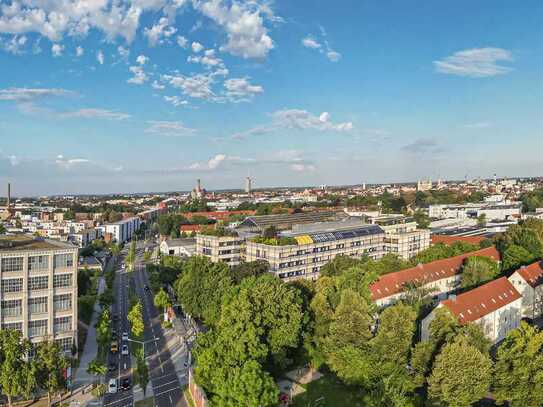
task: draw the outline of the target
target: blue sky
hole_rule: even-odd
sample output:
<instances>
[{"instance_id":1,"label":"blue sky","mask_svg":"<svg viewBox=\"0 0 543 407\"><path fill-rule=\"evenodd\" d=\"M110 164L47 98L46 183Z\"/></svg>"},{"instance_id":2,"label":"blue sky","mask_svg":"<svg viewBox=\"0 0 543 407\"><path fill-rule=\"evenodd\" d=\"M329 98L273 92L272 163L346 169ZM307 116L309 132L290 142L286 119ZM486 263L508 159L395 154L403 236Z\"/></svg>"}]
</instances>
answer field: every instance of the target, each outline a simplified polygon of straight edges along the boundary
<instances>
[{"instance_id":1,"label":"blue sky","mask_svg":"<svg viewBox=\"0 0 543 407\"><path fill-rule=\"evenodd\" d=\"M15 194L92 193L182 190L190 188L199 177L207 188L242 188L244 176L251 175L255 186L339 184L412 181L422 177L445 178L540 175L543 118L541 114L543 45L542 8L537 0L517 2L491 0L443 2L370 1L158 0L0 0L0 182L12 181Z\"/></svg>"}]
</instances>

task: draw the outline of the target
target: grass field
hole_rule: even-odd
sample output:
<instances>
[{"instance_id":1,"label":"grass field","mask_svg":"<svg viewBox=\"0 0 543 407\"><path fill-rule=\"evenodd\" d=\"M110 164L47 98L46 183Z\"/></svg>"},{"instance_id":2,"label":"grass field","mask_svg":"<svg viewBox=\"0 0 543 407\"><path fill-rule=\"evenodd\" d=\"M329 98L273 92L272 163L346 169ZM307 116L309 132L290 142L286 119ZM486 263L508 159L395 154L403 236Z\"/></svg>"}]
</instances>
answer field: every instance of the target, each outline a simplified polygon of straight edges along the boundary
<instances>
[{"instance_id":1,"label":"grass field","mask_svg":"<svg viewBox=\"0 0 543 407\"><path fill-rule=\"evenodd\" d=\"M322 378L305 385L306 392L294 397L292 406L297 407L344 407L363 407L363 391L359 388L347 386L331 375L327 375Z\"/></svg>"}]
</instances>

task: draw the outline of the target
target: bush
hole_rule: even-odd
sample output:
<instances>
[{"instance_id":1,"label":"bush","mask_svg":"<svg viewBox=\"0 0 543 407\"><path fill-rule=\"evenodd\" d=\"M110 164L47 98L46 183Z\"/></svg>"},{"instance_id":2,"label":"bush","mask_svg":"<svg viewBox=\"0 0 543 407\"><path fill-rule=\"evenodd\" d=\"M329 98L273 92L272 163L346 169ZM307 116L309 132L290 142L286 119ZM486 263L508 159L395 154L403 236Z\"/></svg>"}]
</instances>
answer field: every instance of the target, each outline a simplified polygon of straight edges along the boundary
<instances>
[{"instance_id":1,"label":"bush","mask_svg":"<svg viewBox=\"0 0 543 407\"><path fill-rule=\"evenodd\" d=\"M78 309L79 319L88 325L91 320L95 302L96 300L96 295L87 295L79 297L78 302Z\"/></svg>"}]
</instances>

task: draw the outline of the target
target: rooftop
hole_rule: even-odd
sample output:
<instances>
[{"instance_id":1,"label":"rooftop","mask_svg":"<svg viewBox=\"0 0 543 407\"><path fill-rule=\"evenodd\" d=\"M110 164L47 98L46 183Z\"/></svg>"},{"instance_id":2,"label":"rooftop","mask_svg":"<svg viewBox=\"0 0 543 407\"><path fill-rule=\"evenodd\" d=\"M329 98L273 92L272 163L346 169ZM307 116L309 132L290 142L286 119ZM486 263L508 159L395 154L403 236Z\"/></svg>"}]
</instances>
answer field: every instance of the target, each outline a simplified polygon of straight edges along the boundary
<instances>
[{"instance_id":1,"label":"rooftop","mask_svg":"<svg viewBox=\"0 0 543 407\"><path fill-rule=\"evenodd\" d=\"M483 249L466 253L461 255L424 264L420 264L414 267L396 272L389 273L381 276L377 281L370 285L372 299L376 300L388 297L403 291L406 284L411 283L416 283L425 284L445 278L451 277L459 273L466 259L473 256L481 256L488 257L496 261L500 260L499 252L493 247Z\"/></svg>"},{"instance_id":2,"label":"rooftop","mask_svg":"<svg viewBox=\"0 0 543 407\"><path fill-rule=\"evenodd\" d=\"M283 230L292 228L292 226L297 224L312 223L338 220L349 216L343 212L327 211L314 211L312 212L308 212L288 214L265 215L259 216L251 216L246 218L238 227L240 229L258 229L262 231L271 226Z\"/></svg>"},{"instance_id":3,"label":"rooftop","mask_svg":"<svg viewBox=\"0 0 543 407\"><path fill-rule=\"evenodd\" d=\"M459 322L463 324L476 321L481 318L505 306L522 297L506 277L502 277L459 295L455 298L448 299L441 302L442 305L446 307L458 318Z\"/></svg>"},{"instance_id":4,"label":"rooftop","mask_svg":"<svg viewBox=\"0 0 543 407\"><path fill-rule=\"evenodd\" d=\"M68 243L55 240L36 237L29 235L9 235L0 237L0 252L15 251L47 250L51 250L72 249L77 250L77 247Z\"/></svg>"},{"instance_id":5,"label":"rooftop","mask_svg":"<svg viewBox=\"0 0 543 407\"><path fill-rule=\"evenodd\" d=\"M517 270L518 274L531 286L535 288L543 283L543 261L537 261L527 266L523 266Z\"/></svg>"}]
</instances>

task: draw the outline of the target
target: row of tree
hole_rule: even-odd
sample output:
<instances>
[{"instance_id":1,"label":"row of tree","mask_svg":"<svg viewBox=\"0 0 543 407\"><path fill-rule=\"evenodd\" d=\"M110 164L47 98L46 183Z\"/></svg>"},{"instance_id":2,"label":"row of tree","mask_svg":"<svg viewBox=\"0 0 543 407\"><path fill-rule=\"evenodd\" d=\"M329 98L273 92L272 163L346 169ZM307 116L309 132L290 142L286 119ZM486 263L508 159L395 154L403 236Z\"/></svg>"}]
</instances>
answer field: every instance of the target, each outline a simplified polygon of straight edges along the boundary
<instances>
[{"instance_id":1,"label":"row of tree","mask_svg":"<svg viewBox=\"0 0 543 407\"><path fill-rule=\"evenodd\" d=\"M33 346L28 340L23 338L20 332L16 330L0 330L0 393L6 396L9 406L11 406L14 400L19 397L30 398L39 390L46 392L48 397L48 405L51 405L52 398L66 389L65 370L69 365L69 361L61 352L59 345L53 341L45 341Z\"/></svg>"}]
</instances>

